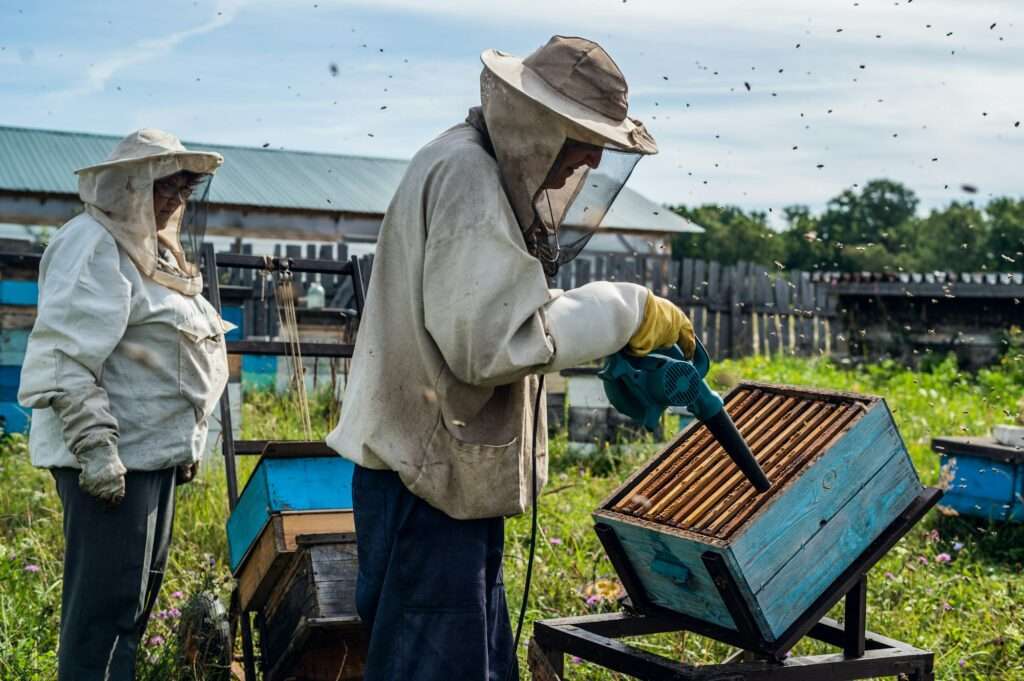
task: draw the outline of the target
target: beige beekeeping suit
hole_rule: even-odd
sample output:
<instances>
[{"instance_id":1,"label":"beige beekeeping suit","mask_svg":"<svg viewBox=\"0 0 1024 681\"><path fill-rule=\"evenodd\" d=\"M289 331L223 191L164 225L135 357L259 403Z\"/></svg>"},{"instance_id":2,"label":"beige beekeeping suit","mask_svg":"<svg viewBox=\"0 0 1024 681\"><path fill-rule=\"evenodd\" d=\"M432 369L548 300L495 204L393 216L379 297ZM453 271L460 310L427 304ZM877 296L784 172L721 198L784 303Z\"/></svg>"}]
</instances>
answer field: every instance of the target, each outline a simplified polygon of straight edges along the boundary
<instances>
[{"instance_id":1,"label":"beige beekeeping suit","mask_svg":"<svg viewBox=\"0 0 1024 681\"><path fill-rule=\"evenodd\" d=\"M641 323L648 290L633 284L597 282L566 292L549 289L542 262L528 249L524 233L531 229L555 230L580 189L586 170L573 175L557 191L540 189L567 140L638 153L654 153L654 142L639 123L626 117L625 80L603 50L589 40L556 38L525 61L490 50L483 54L482 110L429 143L413 157L384 219L339 424L327 440L336 451L365 467L396 470L409 490L454 518L482 518L521 513L530 504L531 442L535 418L539 420L538 471L542 485L547 471L545 406L532 413L538 373L552 372L613 353L624 346Z\"/></svg>"},{"instance_id":2,"label":"beige beekeeping suit","mask_svg":"<svg viewBox=\"0 0 1024 681\"><path fill-rule=\"evenodd\" d=\"M218 154L187 151L173 135L155 130L140 130L119 143L108 161L79 171L79 191L87 210L59 229L45 251L40 265L38 313L23 363L18 402L33 409L30 436L30 456L37 467L79 467L81 454L105 447L105 459L120 460L126 470L158 470L198 460L206 442L207 420L225 386L228 372L223 334L231 328L200 294L203 282L193 263L185 262L177 236L182 211L170 218L166 233L158 236L153 208L153 181L184 170L211 175L223 161Z\"/></svg>"}]
</instances>

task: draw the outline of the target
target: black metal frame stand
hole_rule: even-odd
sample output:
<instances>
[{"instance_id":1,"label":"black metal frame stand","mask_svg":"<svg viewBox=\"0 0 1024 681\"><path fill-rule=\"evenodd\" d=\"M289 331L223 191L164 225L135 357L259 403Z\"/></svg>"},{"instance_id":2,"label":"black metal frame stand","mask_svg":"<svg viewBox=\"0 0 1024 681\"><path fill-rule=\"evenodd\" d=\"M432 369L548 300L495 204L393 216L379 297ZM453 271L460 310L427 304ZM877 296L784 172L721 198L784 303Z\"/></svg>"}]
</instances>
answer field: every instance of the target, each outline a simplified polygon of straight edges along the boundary
<instances>
[{"instance_id":1,"label":"black metal frame stand","mask_svg":"<svg viewBox=\"0 0 1024 681\"><path fill-rule=\"evenodd\" d=\"M222 307L218 271L218 267L344 275L352 277L356 308L355 317L361 317L365 301L364 280L359 261L355 256L344 262L257 256L228 253L216 253L212 244L203 245L203 272L210 302L220 314ZM226 470L229 510L234 510L239 496L235 457L241 455L279 457L337 456L323 442L236 441L233 435L229 391L225 388L219 403L221 423L222 449ZM253 646L251 613L242 611L236 589L232 595L231 612L233 620L241 625L243 667L247 681L256 681L257 659ZM271 341L243 341L227 341L227 354L272 355L286 355L289 351L288 343ZM355 347L349 344L299 342L303 357L351 358ZM260 660L261 672L266 672Z\"/></svg>"},{"instance_id":2,"label":"black metal frame stand","mask_svg":"<svg viewBox=\"0 0 1024 681\"><path fill-rule=\"evenodd\" d=\"M600 524L595 528L626 591L634 614L618 613L536 621L530 648L530 665L536 681L558 681L565 678L564 655L569 654L644 681L735 681L748 679L762 681L833 681L897 676L910 681L934 681L932 653L866 630L867 572L905 535L943 495L941 490L927 487L781 637L766 641L753 626L753 615L739 594L733 575L709 553L704 556L704 563L738 627L735 631L661 608L651 603L610 527ZM740 650L721 664L696 666L683 664L639 649L617 640L624 637L685 631L719 640ZM839 647L843 652L834 654L792 657L787 653L805 636ZM824 615L845 597L845 624L840 624Z\"/></svg>"}]
</instances>

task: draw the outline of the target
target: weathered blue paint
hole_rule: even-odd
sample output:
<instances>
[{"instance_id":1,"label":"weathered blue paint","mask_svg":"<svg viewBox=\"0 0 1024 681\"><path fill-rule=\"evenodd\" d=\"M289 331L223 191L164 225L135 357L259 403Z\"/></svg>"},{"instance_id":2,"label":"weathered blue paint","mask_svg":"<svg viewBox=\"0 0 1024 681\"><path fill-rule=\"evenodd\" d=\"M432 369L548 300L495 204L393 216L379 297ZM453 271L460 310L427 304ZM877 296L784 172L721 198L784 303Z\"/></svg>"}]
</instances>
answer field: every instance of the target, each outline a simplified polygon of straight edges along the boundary
<instances>
[{"instance_id":1,"label":"weathered blue paint","mask_svg":"<svg viewBox=\"0 0 1024 681\"><path fill-rule=\"evenodd\" d=\"M835 523L843 520L841 510L853 498L861 494L875 472L881 469L898 450L904 450L903 443L884 404L877 403L855 423L845 435L789 485L782 496L778 497L733 537L735 556L756 593L822 528L822 521ZM881 508L884 525L888 525L909 502L899 508L887 512ZM906 468L913 471L909 460L905 457Z\"/></svg>"},{"instance_id":2,"label":"weathered blue paint","mask_svg":"<svg viewBox=\"0 0 1024 681\"><path fill-rule=\"evenodd\" d=\"M20 433L27 432L30 418L30 411L23 408L16 402L0 402L0 419L3 423L3 432L8 433Z\"/></svg>"},{"instance_id":3,"label":"weathered blue paint","mask_svg":"<svg viewBox=\"0 0 1024 681\"><path fill-rule=\"evenodd\" d=\"M0 331L0 366L19 366L22 364L27 346L30 330L26 329L7 329Z\"/></svg>"},{"instance_id":4,"label":"weathered blue paint","mask_svg":"<svg viewBox=\"0 0 1024 681\"><path fill-rule=\"evenodd\" d=\"M914 499L921 492L921 484L905 456L897 454L841 509L818 532L813 535L789 561L756 595L775 638L780 636L818 597Z\"/></svg>"},{"instance_id":5,"label":"weathered blue paint","mask_svg":"<svg viewBox=\"0 0 1024 681\"><path fill-rule=\"evenodd\" d=\"M225 335L226 340L234 341L237 340L243 340L244 336L244 312L242 306L222 306L221 315L223 319L235 325L237 327Z\"/></svg>"},{"instance_id":6,"label":"weathered blue paint","mask_svg":"<svg viewBox=\"0 0 1024 681\"><path fill-rule=\"evenodd\" d=\"M948 487L941 502L943 506L949 507L961 514L998 522L1024 522L1024 464L1013 464L957 452L948 452L940 456L944 477L949 479Z\"/></svg>"},{"instance_id":7,"label":"weathered blue paint","mask_svg":"<svg viewBox=\"0 0 1024 681\"><path fill-rule=\"evenodd\" d=\"M21 366L0 366L0 402L17 402L17 394L20 384Z\"/></svg>"},{"instance_id":8,"label":"weathered blue paint","mask_svg":"<svg viewBox=\"0 0 1024 681\"><path fill-rule=\"evenodd\" d=\"M352 508L352 482L353 463L340 457L319 457L315 458L262 459L250 477L227 524L230 564L233 571L237 569L249 548L262 530L272 513L286 511L334 510Z\"/></svg>"},{"instance_id":9,"label":"weathered blue paint","mask_svg":"<svg viewBox=\"0 0 1024 681\"><path fill-rule=\"evenodd\" d=\"M276 386L277 374L277 356L270 356L243 355L242 360L242 381L243 389L272 389Z\"/></svg>"},{"instance_id":10,"label":"weathered blue paint","mask_svg":"<svg viewBox=\"0 0 1024 681\"><path fill-rule=\"evenodd\" d=\"M38 284L34 281L10 280L0 280L0 304L6 305L27 306L36 306L38 297Z\"/></svg>"},{"instance_id":11,"label":"weathered blue paint","mask_svg":"<svg viewBox=\"0 0 1024 681\"><path fill-rule=\"evenodd\" d=\"M625 516L600 514L595 520L610 525L615 532L651 601L658 605L695 616L718 625L734 629L735 625L701 559L701 555L707 551L723 552L698 541L685 539L679 536L654 532L625 520ZM683 585L676 584L673 578L653 569L654 562L658 560L685 568L690 574Z\"/></svg>"},{"instance_id":12,"label":"weathered blue paint","mask_svg":"<svg viewBox=\"0 0 1024 681\"><path fill-rule=\"evenodd\" d=\"M923 488L886 404L881 400L874 402L832 446L791 480L755 515L725 541L663 527L603 509L596 512L595 520L612 525L650 598L658 605L719 625L736 628L699 557L709 549L723 556L739 587L739 595L747 602L762 636L769 640L777 639L918 495ZM673 577L672 570L677 564L690 572L684 580Z\"/></svg>"}]
</instances>

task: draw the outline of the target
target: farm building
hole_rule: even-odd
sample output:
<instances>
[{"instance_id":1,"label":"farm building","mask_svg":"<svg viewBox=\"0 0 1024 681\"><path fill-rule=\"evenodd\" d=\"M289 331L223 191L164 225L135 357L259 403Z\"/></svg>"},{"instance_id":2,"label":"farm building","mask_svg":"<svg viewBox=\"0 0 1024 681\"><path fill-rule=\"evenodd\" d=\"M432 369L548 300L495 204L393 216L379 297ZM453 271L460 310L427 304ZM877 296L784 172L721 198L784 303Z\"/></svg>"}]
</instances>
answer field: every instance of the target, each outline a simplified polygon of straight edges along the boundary
<instances>
[{"instance_id":1,"label":"farm building","mask_svg":"<svg viewBox=\"0 0 1024 681\"><path fill-rule=\"evenodd\" d=\"M256 254L273 252L273 246L289 242L332 244L346 242L350 255L372 251L381 220L407 165L405 160L185 142L190 149L216 151L224 156L225 162L212 186L208 218L209 239L219 247L241 238ZM58 226L81 210L74 169L103 160L119 140L117 136L0 126L0 237L31 240L48 227ZM627 187L623 190L605 218L602 231L592 241L588 252L668 254L671 234L700 231L698 227ZM566 225L571 227L572 213Z\"/></svg>"}]
</instances>

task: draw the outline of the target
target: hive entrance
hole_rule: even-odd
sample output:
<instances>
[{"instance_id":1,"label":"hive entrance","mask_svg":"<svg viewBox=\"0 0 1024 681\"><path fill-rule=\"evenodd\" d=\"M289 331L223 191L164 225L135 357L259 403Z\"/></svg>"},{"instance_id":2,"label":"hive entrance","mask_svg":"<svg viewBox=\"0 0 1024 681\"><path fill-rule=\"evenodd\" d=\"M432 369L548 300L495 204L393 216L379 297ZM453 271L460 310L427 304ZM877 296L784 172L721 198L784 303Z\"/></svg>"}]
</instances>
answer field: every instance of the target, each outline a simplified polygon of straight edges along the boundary
<instances>
[{"instance_id":1,"label":"hive entrance","mask_svg":"<svg viewBox=\"0 0 1024 681\"><path fill-rule=\"evenodd\" d=\"M760 465L772 483L772 489L759 495L702 423L689 428L610 506L611 510L638 518L720 539L727 539L786 484L829 447L866 408L873 398L747 384L743 384L727 396L726 407Z\"/></svg>"}]
</instances>

